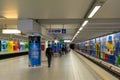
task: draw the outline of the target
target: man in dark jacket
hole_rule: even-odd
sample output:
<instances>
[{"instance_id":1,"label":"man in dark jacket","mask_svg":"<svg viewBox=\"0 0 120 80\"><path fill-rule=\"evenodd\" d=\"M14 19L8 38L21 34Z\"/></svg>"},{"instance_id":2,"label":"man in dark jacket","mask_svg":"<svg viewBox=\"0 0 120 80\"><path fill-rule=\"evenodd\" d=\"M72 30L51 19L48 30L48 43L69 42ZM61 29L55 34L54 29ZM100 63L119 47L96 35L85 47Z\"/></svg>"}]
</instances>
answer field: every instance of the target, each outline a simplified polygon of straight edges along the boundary
<instances>
[{"instance_id":1,"label":"man in dark jacket","mask_svg":"<svg viewBox=\"0 0 120 80\"><path fill-rule=\"evenodd\" d=\"M63 56L65 53L65 49L66 48L62 47L62 52Z\"/></svg>"},{"instance_id":2,"label":"man in dark jacket","mask_svg":"<svg viewBox=\"0 0 120 80\"><path fill-rule=\"evenodd\" d=\"M48 59L48 67L52 66L51 65L52 53L52 48L51 50L50 45L48 45L48 48L46 50L46 55Z\"/></svg>"}]
</instances>

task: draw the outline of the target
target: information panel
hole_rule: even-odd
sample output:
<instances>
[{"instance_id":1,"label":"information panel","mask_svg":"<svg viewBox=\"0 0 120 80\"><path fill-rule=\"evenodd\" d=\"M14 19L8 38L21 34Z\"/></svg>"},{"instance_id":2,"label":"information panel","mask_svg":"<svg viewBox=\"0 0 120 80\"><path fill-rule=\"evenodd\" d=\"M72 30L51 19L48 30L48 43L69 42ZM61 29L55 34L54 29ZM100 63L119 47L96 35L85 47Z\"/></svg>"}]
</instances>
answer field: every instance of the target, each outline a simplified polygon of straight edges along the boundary
<instances>
[{"instance_id":1,"label":"information panel","mask_svg":"<svg viewBox=\"0 0 120 80\"><path fill-rule=\"evenodd\" d=\"M29 36L29 66L36 66L41 65L41 51L40 40L40 36Z\"/></svg>"},{"instance_id":2,"label":"information panel","mask_svg":"<svg viewBox=\"0 0 120 80\"><path fill-rule=\"evenodd\" d=\"M49 34L66 34L66 29L48 29L47 32Z\"/></svg>"}]
</instances>

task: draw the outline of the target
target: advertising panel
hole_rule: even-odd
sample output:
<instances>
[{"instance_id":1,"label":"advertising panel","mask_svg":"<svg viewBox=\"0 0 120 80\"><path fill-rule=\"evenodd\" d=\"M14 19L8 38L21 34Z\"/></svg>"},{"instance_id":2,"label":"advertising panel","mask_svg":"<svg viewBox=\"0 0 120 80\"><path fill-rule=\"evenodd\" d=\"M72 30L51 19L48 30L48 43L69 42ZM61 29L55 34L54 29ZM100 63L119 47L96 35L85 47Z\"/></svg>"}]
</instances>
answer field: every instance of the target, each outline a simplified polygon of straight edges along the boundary
<instances>
[{"instance_id":1,"label":"advertising panel","mask_svg":"<svg viewBox=\"0 0 120 80\"><path fill-rule=\"evenodd\" d=\"M25 50L28 50L28 42L25 42Z\"/></svg>"},{"instance_id":2,"label":"advertising panel","mask_svg":"<svg viewBox=\"0 0 120 80\"><path fill-rule=\"evenodd\" d=\"M90 54L90 41L88 40L89 41L85 41L85 46L86 50L85 48L87 54Z\"/></svg>"},{"instance_id":3,"label":"advertising panel","mask_svg":"<svg viewBox=\"0 0 120 80\"><path fill-rule=\"evenodd\" d=\"M95 44L96 46L96 57L100 58L101 57L100 54L100 38L96 38Z\"/></svg>"},{"instance_id":4,"label":"advertising panel","mask_svg":"<svg viewBox=\"0 0 120 80\"><path fill-rule=\"evenodd\" d=\"M40 40L40 36L29 36L29 66L36 66L41 65L41 51Z\"/></svg>"},{"instance_id":5,"label":"advertising panel","mask_svg":"<svg viewBox=\"0 0 120 80\"><path fill-rule=\"evenodd\" d=\"M19 49L19 45L17 41L14 41L13 44L13 49L14 51L18 51Z\"/></svg>"},{"instance_id":6,"label":"advertising panel","mask_svg":"<svg viewBox=\"0 0 120 80\"><path fill-rule=\"evenodd\" d=\"M91 39L93 40L90 40L90 55L95 56L96 56L96 52L94 51L96 51L95 44L95 39Z\"/></svg>"},{"instance_id":7,"label":"advertising panel","mask_svg":"<svg viewBox=\"0 0 120 80\"><path fill-rule=\"evenodd\" d=\"M12 52L13 50L13 41L8 41L8 52Z\"/></svg>"},{"instance_id":8,"label":"advertising panel","mask_svg":"<svg viewBox=\"0 0 120 80\"><path fill-rule=\"evenodd\" d=\"M8 49L8 41L6 40L1 40L1 51L7 51Z\"/></svg>"},{"instance_id":9,"label":"advertising panel","mask_svg":"<svg viewBox=\"0 0 120 80\"><path fill-rule=\"evenodd\" d=\"M116 33L112 34L97 38L94 40L95 39L90 40L90 55L95 56L98 58L100 58L110 63L115 65L120 66L120 32L118 33ZM89 49L85 47L89 45L87 43L89 42L83 41L85 42L80 42L80 48L82 52L86 53L86 49Z\"/></svg>"},{"instance_id":10,"label":"advertising panel","mask_svg":"<svg viewBox=\"0 0 120 80\"><path fill-rule=\"evenodd\" d=\"M112 35L105 36L101 38L101 58L113 64L115 64L115 59L114 50L115 44L114 45L114 40L113 36L114 38L114 34L110 34Z\"/></svg>"},{"instance_id":11,"label":"advertising panel","mask_svg":"<svg viewBox=\"0 0 120 80\"><path fill-rule=\"evenodd\" d=\"M25 49L25 42L20 42L20 51L26 50Z\"/></svg>"},{"instance_id":12,"label":"advertising panel","mask_svg":"<svg viewBox=\"0 0 120 80\"><path fill-rule=\"evenodd\" d=\"M120 33L118 33L114 35L114 41L115 47L114 51L116 62L115 60L116 65L120 66Z\"/></svg>"},{"instance_id":13,"label":"advertising panel","mask_svg":"<svg viewBox=\"0 0 120 80\"><path fill-rule=\"evenodd\" d=\"M108 35L107 37L106 46L107 44L107 49L108 61L109 62L113 64L115 64L115 55L114 51L115 49L114 36L116 34L110 34L112 35Z\"/></svg>"},{"instance_id":14,"label":"advertising panel","mask_svg":"<svg viewBox=\"0 0 120 80\"><path fill-rule=\"evenodd\" d=\"M41 46L41 50L44 51L45 49L45 45L42 44Z\"/></svg>"},{"instance_id":15,"label":"advertising panel","mask_svg":"<svg viewBox=\"0 0 120 80\"><path fill-rule=\"evenodd\" d=\"M85 52L85 42L81 42L82 49L81 47L82 52L86 53Z\"/></svg>"},{"instance_id":16,"label":"advertising panel","mask_svg":"<svg viewBox=\"0 0 120 80\"><path fill-rule=\"evenodd\" d=\"M106 44L107 36L102 37L100 38L101 44L101 59L108 60L108 55L106 54L107 52L107 45Z\"/></svg>"}]
</instances>

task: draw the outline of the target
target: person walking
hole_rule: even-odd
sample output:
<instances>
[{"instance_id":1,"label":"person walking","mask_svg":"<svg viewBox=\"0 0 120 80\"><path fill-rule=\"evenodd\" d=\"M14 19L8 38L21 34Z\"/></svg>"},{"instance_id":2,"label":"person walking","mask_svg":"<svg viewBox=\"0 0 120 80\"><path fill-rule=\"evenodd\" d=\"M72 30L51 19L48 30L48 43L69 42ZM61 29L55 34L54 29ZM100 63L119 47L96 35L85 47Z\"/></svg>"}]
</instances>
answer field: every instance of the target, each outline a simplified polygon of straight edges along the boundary
<instances>
[{"instance_id":1,"label":"person walking","mask_svg":"<svg viewBox=\"0 0 120 80\"><path fill-rule=\"evenodd\" d=\"M65 49L66 48L62 47L62 52L63 56L65 53Z\"/></svg>"},{"instance_id":2,"label":"person walking","mask_svg":"<svg viewBox=\"0 0 120 80\"><path fill-rule=\"evenodd\" d=\"M63 50L59 49L59 54L61 58L62 55L62 51Z\"/></svg>"},{"instance_id":3,"label":"person walking","mask_svg":"<svg viewBox=\"0 0 120 80\"><path fill-rule=\"evenodd\" d=\"M52 48L50 48L50 44L48 44L48 48L46 50L46 55L48 59L48 66L50 69L51 64L52 54Z\"/></svg>"}]
</instances>

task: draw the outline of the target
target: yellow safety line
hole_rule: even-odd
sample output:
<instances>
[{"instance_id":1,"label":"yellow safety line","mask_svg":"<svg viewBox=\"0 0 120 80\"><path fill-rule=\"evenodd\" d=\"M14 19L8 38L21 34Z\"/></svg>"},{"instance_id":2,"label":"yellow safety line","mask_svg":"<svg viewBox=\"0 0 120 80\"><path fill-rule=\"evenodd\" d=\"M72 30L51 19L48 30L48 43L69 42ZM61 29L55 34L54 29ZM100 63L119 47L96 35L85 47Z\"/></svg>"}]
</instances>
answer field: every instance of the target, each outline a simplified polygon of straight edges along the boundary
<instances>
[{"instance_id":1,"label":"yellow safety line","mask_svg":"<svg viewBox=\"0 0 120 80\"><path fill-rule=\"evenodd\" d=\"M84 60L82 60L86 63L97 73L105 80L111 80L109 78L105 76L102 72L90 64L88 61Z\"/></svg>"}]
</instances>

